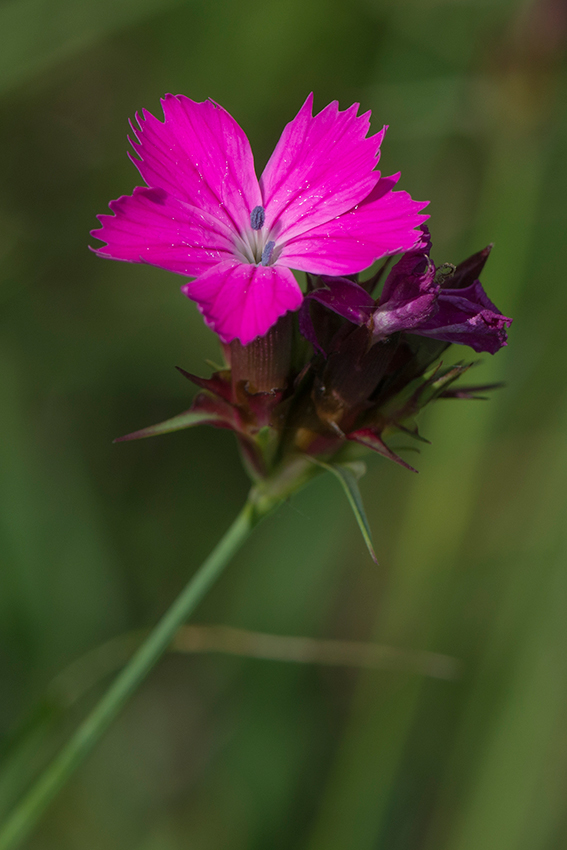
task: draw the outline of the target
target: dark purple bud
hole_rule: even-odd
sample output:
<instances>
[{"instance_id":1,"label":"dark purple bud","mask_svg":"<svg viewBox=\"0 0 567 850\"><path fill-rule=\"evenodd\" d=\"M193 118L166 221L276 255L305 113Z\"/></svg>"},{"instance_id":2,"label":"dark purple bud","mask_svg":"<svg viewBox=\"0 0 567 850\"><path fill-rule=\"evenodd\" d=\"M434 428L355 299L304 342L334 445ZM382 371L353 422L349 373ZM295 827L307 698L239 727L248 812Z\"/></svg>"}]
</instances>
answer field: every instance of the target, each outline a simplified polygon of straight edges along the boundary
<instances>
[{"instance_id":1,"label":"dark purple bud","mask_svg":"<svg viewBox=\"0 0 567 850\"><path fill-rule=\"evenodd\" d=\"M260 230L264 226L265 218L265 209L261 206L256 206L252 211L250 215L250 224L252 229L256 231Z\"/></svg>"},{"instance_id":2,"label":"dark purple bud","mask_svg":"<svg viewBox=\"0 0 567 850\"><path fill-rule=\"evenodd\" d=\"M417 250L406 253L389 274L377 309L372 318L374 338L379 338L397 331L406 331L448 343L467 344L478 352L494 353L507 343L506 329L512 320L503 316L487 297L478 278L492 249L491 245L454 267L447 263L436 270L428 255L431 245L427 228L422 226L423 236Z\"/></svg>"},{"instance_id":3,"label":"dark purple bud","mask_svg":"<svg viewBox=\"0 0 567 850\"><path fill-rule=\"evenodd\" d=\"M508 343L506 329L512 323L512 319L504 316L488 298L480 282L476 280L472 285L456 289L441 289L437 303L437 311L431 317L414 329L415 333L451 343L468 345L478 352L487 352L493 354Z\"/></svg>"}]
</instances>

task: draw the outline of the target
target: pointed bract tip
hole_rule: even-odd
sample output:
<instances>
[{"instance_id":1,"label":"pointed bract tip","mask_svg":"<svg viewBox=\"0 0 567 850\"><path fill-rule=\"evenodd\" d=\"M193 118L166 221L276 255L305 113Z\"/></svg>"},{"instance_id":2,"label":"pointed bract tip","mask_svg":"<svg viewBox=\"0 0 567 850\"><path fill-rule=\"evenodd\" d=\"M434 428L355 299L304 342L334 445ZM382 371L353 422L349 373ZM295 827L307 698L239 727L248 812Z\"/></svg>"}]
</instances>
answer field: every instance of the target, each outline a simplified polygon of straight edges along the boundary
<instances>
[{"instance_id":1,"label":"pointed bract tip","mask_svg":"<svg viewBox=\"0 0 567 850\"><path fill-rule=\"evenodd\" d=\"M192 382L193 376L181 367L179 366L175 366L175 369L180 372L183 376Z\"/></svg>"}]
</instances>

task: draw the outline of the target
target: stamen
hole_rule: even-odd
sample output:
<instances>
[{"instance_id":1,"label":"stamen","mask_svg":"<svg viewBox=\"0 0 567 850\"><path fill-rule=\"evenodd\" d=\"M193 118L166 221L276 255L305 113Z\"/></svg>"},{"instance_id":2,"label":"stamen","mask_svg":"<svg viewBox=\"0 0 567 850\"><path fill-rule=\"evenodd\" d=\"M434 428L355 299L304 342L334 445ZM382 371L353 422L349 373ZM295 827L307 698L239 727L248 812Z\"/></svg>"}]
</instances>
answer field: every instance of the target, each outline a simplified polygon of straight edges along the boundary
<instances>
[{"instance_id":1,"label":"stamen","mask_svg":"<svg viewBox=\"0 0 567 850\"><path fill-rule=\"evenodd\" d=\"M275 247L275 241L269 241L263 250L261 260L261 265L266 266L268 265L271 259L273 251Z\"/></svg>"},{"instance_id":2,"label":"stamen","mask_svg":"<svg viewBox=\"0 0 567 850\"><path fill-rule=\"evenodd\" d=\"M261 206L256 206L252 211L250 215L250 220L251 228L256 231L260 230L263 227L265 219L265 209Z\"/></svg>"}]
</instances>

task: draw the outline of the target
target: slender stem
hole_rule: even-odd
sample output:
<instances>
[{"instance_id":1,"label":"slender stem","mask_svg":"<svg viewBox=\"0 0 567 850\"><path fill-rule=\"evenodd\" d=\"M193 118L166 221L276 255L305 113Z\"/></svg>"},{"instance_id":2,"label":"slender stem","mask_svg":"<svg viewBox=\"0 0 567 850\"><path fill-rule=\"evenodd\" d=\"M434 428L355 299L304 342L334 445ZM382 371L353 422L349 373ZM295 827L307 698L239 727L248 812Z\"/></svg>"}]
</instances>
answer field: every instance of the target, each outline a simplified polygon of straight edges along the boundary
<instances>
[{"instance_id":1,"label":"slender stem","mask_svg":"<svg viewBox=\"0 0 567 850\"><path fill-rule=\"evenodd\" d=\"M109 688L107 692L33 786L0 829L0 850L14 850L25 840L44 811L110 725L127 701L170 645L178 629L186 620L235 554L265 512L258 512L249 500L213 551L190 580L175 601Z\"/></svg>"}]
</instances>

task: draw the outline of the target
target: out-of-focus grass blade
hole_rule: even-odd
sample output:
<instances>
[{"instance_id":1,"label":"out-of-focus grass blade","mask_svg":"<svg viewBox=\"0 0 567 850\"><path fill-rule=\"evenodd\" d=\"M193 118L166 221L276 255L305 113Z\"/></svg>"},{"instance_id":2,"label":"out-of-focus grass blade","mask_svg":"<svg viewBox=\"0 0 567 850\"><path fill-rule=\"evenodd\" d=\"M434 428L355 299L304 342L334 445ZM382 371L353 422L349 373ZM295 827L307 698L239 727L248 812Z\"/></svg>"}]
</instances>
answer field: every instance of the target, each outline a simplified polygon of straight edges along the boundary
<instances>
[{"instance_id":1,"label":"out-of-focus grass blade","mask_svg":"<svg viewBox=\"0 0 567 850\"><path fill-rule=\"evenodd\" d=\"M0 5L0 95L59 61L86 47L111 32L132 24L145 17L179 4L183 0L96 0L10 0Z\"/></svg>"},{"instance_id":2,"label":"out-of-focus grass blade","mask_svg":"<svg viewBox=\"0 0 567 850\"><path fill-rule=\"evenodd\" d=\"M365 464L361 462L356 462L344 464L333 463L327 463L311 458L315 463L334 474L341 483L360 529L368 550L374 562L378 564L372 541L370 527L365 512L357 480L366 472Z\"/></svg>"},{"instance_id":3,"label":"out-of-focus grass blade","mask_svg":"<svg viewBox=\"0 0 567 850\"><path fill-rule=\"evenodd\" d=\"M430 412L427 426L436 450L424 459L423 479L412 482L398 536L387 597L380 606L376 624L375 640L417 640L422 645L434 645L443 633L443 616L434 598L453 600L469 540L475 539L475 551L483 552L479 542L487 532L496 536L499 516L479 527L477 516L485 494L490 491L494 477L494 433L498 416L503 416L496 404L449 410L441 405ZM418 731L426 729L419 713L426 700L418 682L386 690L388 684L363 678L355 698L354 707L324 793L320 811L306 845L309 850L337 850L348 845L363 850L400 843L399 832L393 842L395 815L401 821L396 807L409 780L405 760ZM485 277L492 298L513 316L527 278L528 258L536 233L534 226L541 208L549 134L541 132L553 103L552 96L529 100L533 113L518 110L515 121L502 121L497 111L485 115L489 155L482 179L476 235L471 241L471 252L493 239L498 247ZM447 840L447 814L455 802L457 784L466 790L477 754L492 747L487 726L475 732L468 761L461 757L438 815L443 831L430 841L420 836L418 844L462 850L483 846L478 825L482 817L491 846L505 847L495 836L501 817L497 809L504 807L501 790L488 773L478 781L478 798L466 802L454 843ZM508 384L519 381L503 355L485 363L482 376L487 383L506 375ZM494 75L486 80L497 104L506 104L511 116L509 76ZM508 496L519 517L533 517L532 490L523 486ZM484 716L499 707L485 684ZM439 493L451 511L451 523L439 506ZM501 559L494 557L494 575L503 576ZM516 572L507 592L511 597L518 581ZM423 821L415 818L413 835L418 835ZM480 811L490 791L492 807ZM447 633L459 634L453 623L448 620ZM475 95L477 82L470 76L471 96ZM516 832L516 842L507 843L505 848L521 846ZM404 798L403 818L411 810ZM441 144L435 156L444 156ZM466 800L468 790L457 792ZM519 175L530 172L525 182Z\"/></svg>"}]
</instances>

